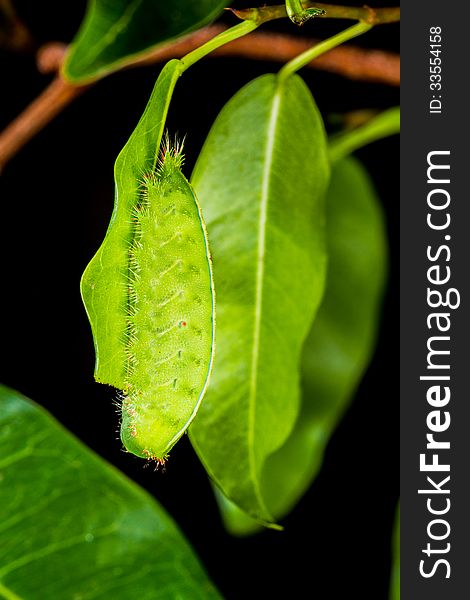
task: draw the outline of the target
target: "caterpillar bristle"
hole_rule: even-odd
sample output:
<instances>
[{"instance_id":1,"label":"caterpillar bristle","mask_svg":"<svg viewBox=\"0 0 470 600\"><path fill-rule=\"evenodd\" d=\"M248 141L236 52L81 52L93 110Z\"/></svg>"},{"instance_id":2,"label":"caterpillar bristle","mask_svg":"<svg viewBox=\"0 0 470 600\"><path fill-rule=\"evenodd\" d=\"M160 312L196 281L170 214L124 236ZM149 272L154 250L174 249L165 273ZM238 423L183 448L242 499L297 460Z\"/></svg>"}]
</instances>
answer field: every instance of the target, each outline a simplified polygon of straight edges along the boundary
<instances>
[{"instance_id":1,"label":"caterpillar bristle","mask_svg":"<svg viewBox=\"0 0 470 600\"><path fill-rule=\"evenodd\" d=\"M184 138L178 139L176 135L172 143L168 131L166 130L163 138L157 163L156 174L157 180L164 178L166 169L169 167L176 169L181 169L184 163L184 156L183 152L184 146Z\"/></svg>"},{"instance_id":2,"label":"caterpillar bristle","mask_svg":"<svg viewBox=\"0 0 470 600\"><path fill-rule=\"evenodd\" d=\"M129 210L131 233L127 248L126 283L126 320L123 334L124 360L123 368L124 382L123 392L120 398L121 416L121 439L128 450L162 468L171 448L192 419L207 381L213 349L213 331L210 313L213 308L210 263L206 254L207 242L197 202L189 184L182 173L184 139L171 139L166 131L161 143L159 156L154 170L145 169L141 174ZM194 365L188 362L192 375L185 374L181 348L193 344L202 347L206 364ZM206 338L192 331L191 312L200 314L206 324ZM196 252L197 271L189 270L186 261L187 254ZM201 295L201 284L206 291L206 303L191 301ZM194 392L188 396L183 382L189 377ZM199 380L195 388L192 381L195 377ZM199 248L194 247L196 238L200 243ZM194 264L193 256L189 264Z\"/></svg>"}]
</instances>

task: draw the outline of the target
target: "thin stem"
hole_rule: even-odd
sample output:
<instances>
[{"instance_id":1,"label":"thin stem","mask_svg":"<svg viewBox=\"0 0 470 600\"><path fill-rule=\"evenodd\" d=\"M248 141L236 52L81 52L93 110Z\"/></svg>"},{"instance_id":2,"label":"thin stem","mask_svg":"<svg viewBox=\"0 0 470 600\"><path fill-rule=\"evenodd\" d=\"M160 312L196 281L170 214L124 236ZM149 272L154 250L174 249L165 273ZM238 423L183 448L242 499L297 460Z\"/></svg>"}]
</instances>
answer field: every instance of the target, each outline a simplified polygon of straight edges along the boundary
<instances>
[{"instance_id":1,"label":"thin stem","mask_svg":"<svg viewBox=\"0 0 470 600\"><path fill-rule=\"evenodd\" d=\"M91 86L77 86L65 82L56 80L0 134L0 172L9 160L32 138L83 91ZM400 82L399 56L388 52L358 48L349 45L336 48L306 66L328 71L354 80L380 83L397 87ZM214 54L220 56L234 56L283 63L298 55L311 47L312 43L311 39L257 31L248 37L242 37L232 43L215 50ZM130 63L126 68L133 68L163 62L172 58L185 56L189 52L209 41L222 32L221 25L213 25L151 51ZM60 47L56 44L48 44L42 48L38 58L38 68L43 72L59 71L65 55L65 47Z\"/></svg>"},{"instance_id":2,"label":"thin stem","mask_svg":"<svg viewBox=\"0 0 470 600\"><path fill-rule=\"evenodd\" d=\"M294 73L311 62L312 60L341 44L370 30L373 26L366 23L361 22L345 30L334 36L323 41L304 52L282 67L279 73L279 81L281 82Z\"/></svg>"},{"instance_id":3,"label":"thin stem","mask_svg":"<svg viewBox=\"0 0 470 600\"><path fill-rule=\"evenodd\" d=\"M354 129L342 132L330 138L330 158L333 163L348 155L354 151L374 141L400 132L400 112L399 107L395 107L382 112L364 124Z\"/></svg>"},{"instance_id":4,"label":"thin stem","mask_svg":"<svg viewBox=\"0 0 470 600\"><path fill-rule=\"evenodd\" d=\"M349 45L338 47L309 63L307 67L325 70L354 80L380 83L393 86L400 86L400 59L398 54L372 49L364 49ZM320 40L270 32L256 31L249 36L240 38L227 45L218 48L211 54L215 56L233 56L256 60L285 63L309 49ZM211 40L215 35L224 31L223 26L213 25L197 32L154 50L130 63L127 68L149 65L168 60L172 58L185 56L188 52Z\"/></svg>"},{"instance_id":5,"label":"thin stem","mask_svg":"<svg viewBox=\"0 0 470 600\"><path fill-rule=\"evenodd\" d=\"M285 0L285 5L287 14L291 21L297 24L301 22L301 16L304 10L302 5L301 0Z\"/></svg>"},{"instance_id":6,"label":"thin stem","mask_svg":"<svg viewBox=\"0 0 470 600\"><path fill-rule=\"evenodd\" d=\"M322 16L325 14L325 10L316 8L304 8L301 0L285 0L285 5L287 14L290 19L294 24L298 25L302 25L313 17Z\"/></svg>"},{"instance_id":7,"label":"thin stem","mask_svg":"<svg viewBox=\"0 0 470 600\"><path fill-rule=\"evenodd\" d=\"M309 63L307 67L330 72L354 80L394 86L400 86L400 59L398 54L376 49L368 49L347 45L338 47ZM284 64L322 40L270 32L256 31L252 35L240 38L229 44L215 50L211 56L228 56L261 61L278 62ZM134 68L156 64L174 58L181 58L225 30L222 25L213 25L152 50L131 62L126 68ZM41 73L59 73L67 51L67 46L58 42L51 42L40 49L37 55L37 66Z\"/></svg>"},{"instance_id":8,"label":"thin stem","mask_svg":"<svg viewBox=\"0 0 470 600\"><path fill-rule=\"evenodd\" d=\"M252 21L245 21L224 31L207 42L203 45L197 48L182 58L181 62L183 65L183 72L188 68L205 56L220 47L243 36L244 36L253 31L258 27L258 24Z\"/></svg>"},{"instance_id":9,"label":"thin stem","mask_svg":"<svg viewBox=\"0 0 470 600\"><path fill-rule=\"evenodd\" d=\"M21 600L20 596L16 595L13 591L5 586L1 583L0 584L0 591L1 597L5 599L6 600Z\"/></svg>"},{"instance_id":10,"label":"thin stem","mask_svg":"<svg viewBox=\"0 0 470 600\"><path fill-rule=\"evenodd\" d=\"M373 25L383 24L397 22L400 20L400 7L380 8L374 9L366 6L362 7L353 7L320 3L313 1L302 1L303 9L314 8L323 9L326 14L317 16L321 18L348 19L361 21ZM255 21L259 24L272 20L282 18L287 16L286 5L276 5L240 10L233 10L234 14L244 20L251 20Z\"/></svg>"}]
</instances>

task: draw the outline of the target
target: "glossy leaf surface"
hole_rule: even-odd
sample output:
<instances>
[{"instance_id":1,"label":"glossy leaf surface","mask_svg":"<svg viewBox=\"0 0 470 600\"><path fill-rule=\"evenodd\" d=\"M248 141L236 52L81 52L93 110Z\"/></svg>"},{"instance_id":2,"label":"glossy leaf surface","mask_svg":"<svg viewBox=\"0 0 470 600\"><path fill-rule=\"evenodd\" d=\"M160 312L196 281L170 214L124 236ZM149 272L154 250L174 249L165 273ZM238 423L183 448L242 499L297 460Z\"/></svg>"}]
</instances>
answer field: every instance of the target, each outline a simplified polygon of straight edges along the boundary
<instances>
[{"instance_id":1,"label":"glossy leaf surface","mask_svg":"<svg viewBox=\"0 0 470 600\"><path fill-rule=\"evenodd\" d=\"M201 27L216 17L226 4L220 0L173 0L169 2L158 0L89 0L87 13L80 29L72 45L64 70L66 77L75 82L88 80L101 76L118 69L139 55L169 40Z\"/></svg>"},{"instance_id":2,"label":"glossy leaf surface","mask_svg":"<svg viewBox=\"0 0 470 600\"><path fill-rule=\"evenodd\" d=\"M350 157L338 162L333 169L327 197L327 229L328 271L325 295L304 347L302 361L302 407L294 429L286 443L267 459L262 475L261 484L268 508L279 519L287 514L310 486L321 467L325 448L345 408L352 397L371 357L378 324L380 303L384 286L387 264L387 254L383 215L378 198L367 173L359 162ZM227 528L234 534L243 535L257 530L259 526L220 494L217 494Z\"/></svg>"},{"instance_id":3,"label":"glossy leaf surface","mask_svg":"<svg viewBox=\"0 0 470 600\"><path fill-rule=\"evenodd\" d=\"M209 390L190 431L193 444L209 474L226 495L259 521L272 522L273 518L266 506L260 479L265 460L284 443L292 430L299 410L299 363L301 349L322 296L325 276L324 215L324 197L329 175L326 141L321 117L308 89L297 75L280 84L275 75L266 75L251 82L236 94L219 115L207 139L194 171L192 181L206 219L212 252L217 304L217 353Z\"/></svg>"},{"instance_id":4,"label":"glossy leaf surface","mask_svg":"<svg viewBox=\"0 0 470 600\"><path fill-rule=\"evenodd\" d=\"M124 600L145 599L212 599L220 596L205 574L192 550L172 520L154 499L83 445L42 409L14 391L0 385L0 593L0 597L9 600L48 600L54 598L87 598Z\"/></svg>"}]
</instances>

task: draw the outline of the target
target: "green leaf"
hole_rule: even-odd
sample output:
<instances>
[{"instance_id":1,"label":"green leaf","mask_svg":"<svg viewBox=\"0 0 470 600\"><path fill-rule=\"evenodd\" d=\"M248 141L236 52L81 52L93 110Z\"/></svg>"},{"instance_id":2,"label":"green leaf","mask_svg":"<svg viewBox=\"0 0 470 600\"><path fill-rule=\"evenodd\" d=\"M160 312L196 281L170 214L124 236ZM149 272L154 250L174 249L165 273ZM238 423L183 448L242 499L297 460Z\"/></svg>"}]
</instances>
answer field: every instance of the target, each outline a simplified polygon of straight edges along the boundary
<instances>
[{"instance_id":1,"label":"green leaf","mask_svg":"<svg viewBox=\"0 0 470 600\"><path fill-rule=\"evenodd\" d=\"M0 386L0 584L0 597L10 600L47 600L55 598L111 598L118 600L208 599L220 597L202 569L191 548L171 519L156 501L78 441L41 408L10 389Z\"/></svg>"},{"instance_id":2,"label":"green leaf","mask_svg":"<svg viewBox=\"0 0 470 600\"><path fill-rule=\"evenodd\" d=\"M287 514L310 486L321 466L325 448L344 410L354 393L373 351L386 272L387 254L383 215L377 195L365 170L359 162L350 157L340 161L334 166L327 198L327 229L328 271L325 295L304 347L302 361L302 407L294 429L285 445L267 459L262 475L262 491L269 509L278 520ZM220 494L217 494L225 524L233 534L242 535L254 532L260 527Z\"/></svg>"},{"instance_id":3,"label":"green leaf","mask_svg":"<svg viewBox=\"0 0 470 600\"><path fill-rule=\"evenodd\" d=\"M237 93L221 112L208 137L193 173L193 183L205 216L211 245L217 301L217 348L211 384L190 431L192 442L208 473L226 495L253 517L266 523L274 519L266 507L260 477L266 459L285 442L294 425L299 407L299 364L301 348L323 293L325 273L324 222L324 198L329 172L326 141L321 117L308 89L298 76L287 78L281 85L275 75L266 75L253 81Z\"/></svg>"},{"instance_id":4,"label":"green leaf","mask_svg":"<svg viewBox=\"0 0 470 600\"><path fill-rule=\"evenodd\" d=\"M396 134L400 133L400 107L392 107L378 114L358 127L347 129L330 137L330 159L333 163L347 156L356 150L377 140Z\"/></svg>"},{"instance_id":5,"label":"green leaf","mask_svg":"<svg viewBox=\"0 0 470 600\"><path fill-rule=\"evenodd\" d=\"M226 3L220 0L174 0L170 2L159 0L89 0L87 13L79 31L71 46L64 68L64 73L67 78L75 82L82 82L103 76L120 68L148 50L205 25L215 18L221 11Z\"/></svg>"},{"instance_id":6,"label":"green leaf","mask_svg":"<svg viewBox=\"0 0 470 600\"><path fill-rule=\"evenodd\" d=\"M116 160L115 167L115 183L116 189L114 209L105 239L83 274L81 285L82 298L91 324L95 346L96 359L95 370L95 380L124 390L125 378L125 367L127 358L125 350L125 335L127 324L127 313L128 291L125 283L128 277L129 250L132 236L132 217L143 176L154 169L158 154L171 96L177 80L182 71L181 61L172 60L162 69L146 108L136 128Z\"/></svg>"}]
</instances>

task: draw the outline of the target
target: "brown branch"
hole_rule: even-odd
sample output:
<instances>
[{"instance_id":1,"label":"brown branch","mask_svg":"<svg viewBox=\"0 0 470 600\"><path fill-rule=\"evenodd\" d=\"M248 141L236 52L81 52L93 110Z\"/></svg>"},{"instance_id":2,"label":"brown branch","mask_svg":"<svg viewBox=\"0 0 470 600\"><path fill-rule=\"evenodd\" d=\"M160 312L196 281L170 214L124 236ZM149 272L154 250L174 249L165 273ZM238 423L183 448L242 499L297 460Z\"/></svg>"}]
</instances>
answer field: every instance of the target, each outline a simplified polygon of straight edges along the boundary
<instances>
[{"instance_id":1,"label":"brown branch","mask_svg":"<svg viewBox=\"0 0 470 600\"><path fill-rule=\"evenodd\" d=\"M9 160L39 131L46 125L78 95L91 85L79 86L67 82L59 74L43 93L0 134L0 171ZM354 80L382 83L395 86L399 85L400 78L399 55L376 50L364 50L349 45L337 48L313 61L309 66L339 74ZM290 36L256 31L248 37L240 38L214 51L212 55L225 56L232 56L283 63L290 60L313 45L315 40ZM153 64L184 56L225 29L219 25L213 25L155 50L127 65L127 68ZM38 68L41 72L59 72L67 50L66 46L53 42L42 48L37 56Z\"/></svg>"},{"instance_id":2,"label":"brown branch","mask_svg":"<svg viewBox=\"0 0 470 600\"><path fill-rule=\"evenodd\" d=\"M308 66L317 69L324 70L342 75L351 79L385 84L396 86L400 85L400 60L398 55L378 50L364 50L350 45L336 48L312 61ZM309 38L300 38L286 35L256 31L248 36L240 38L215 50L212 56L231 56L266 61L285 63L306 50L319 41ZM225 28L215 25L182 39L171 45L166 46L151 52L144 57L134 61L130 66L147 65L183 56L190 51L206 42Z\"/></svg>"},{"instance_id":3,"label":"brown branch","mask_svg":"<svg viewBox=\"0 0 470 600\"><path fill-rule=\"evenodd\" d=\"M365 50L352 46L341 46L317 58L307 66L339 74L351 79L379 83L395 86L400 85L400 60L398 55L378 50ZM255 60L284 63L306 50L320 40L301 38L282 34L268 33L257 31L248 36L240 38L215 50L211 55L218 56L235 56ZM149 65L181 57L223 31L225 27L214 25L175 42L152 51L128 64L126 68ZM41 72L46 73L59 71L68 48L63 44L51 43L41 49L37 57L38 67Z\"/></svg>"},{"instance_id":4,"label":"brown branch","mask_svg":"<svg viewBox=\"0 0 470 600\"><path fill-rule=\"evenodd\" d=\"M85 86L75 86L71 85L58 76L0 135L0 174L7 162L32 138L86 88Z\"/></svg>"},{"instance_id":5,"label":"brown branch","mask_svg":"<svg viewBox=\"0 0 470 600\"><path fill-rule=\"evenodd\" d=\"M304 8L314 7L325 10L325 15L320 15L314 18L324 18L345 19L362 21L371 25L376 25L396 22L400 20L400 7L382 8L378 8L374 9L367 6L357 7L342 6L320 3L308 0L303 2ZM276 19L282 18L287 16L285 4L282 5L270 6L240 10L229 9L238 17L243 20L253 20L259 24Z\"/></svg>"},{"instance_id":6,"label":"brown branch","mask_svg":"<svg viewBox=\"0 0 470 600\"><path fill-rule=\"evenodd\" d=\"M67 51L67 45L60 42L50 42L41 47L36 54L36 62L38 70L43 74L54 73L59 73L65 58Z\"/></svg>"}]
</instances>

